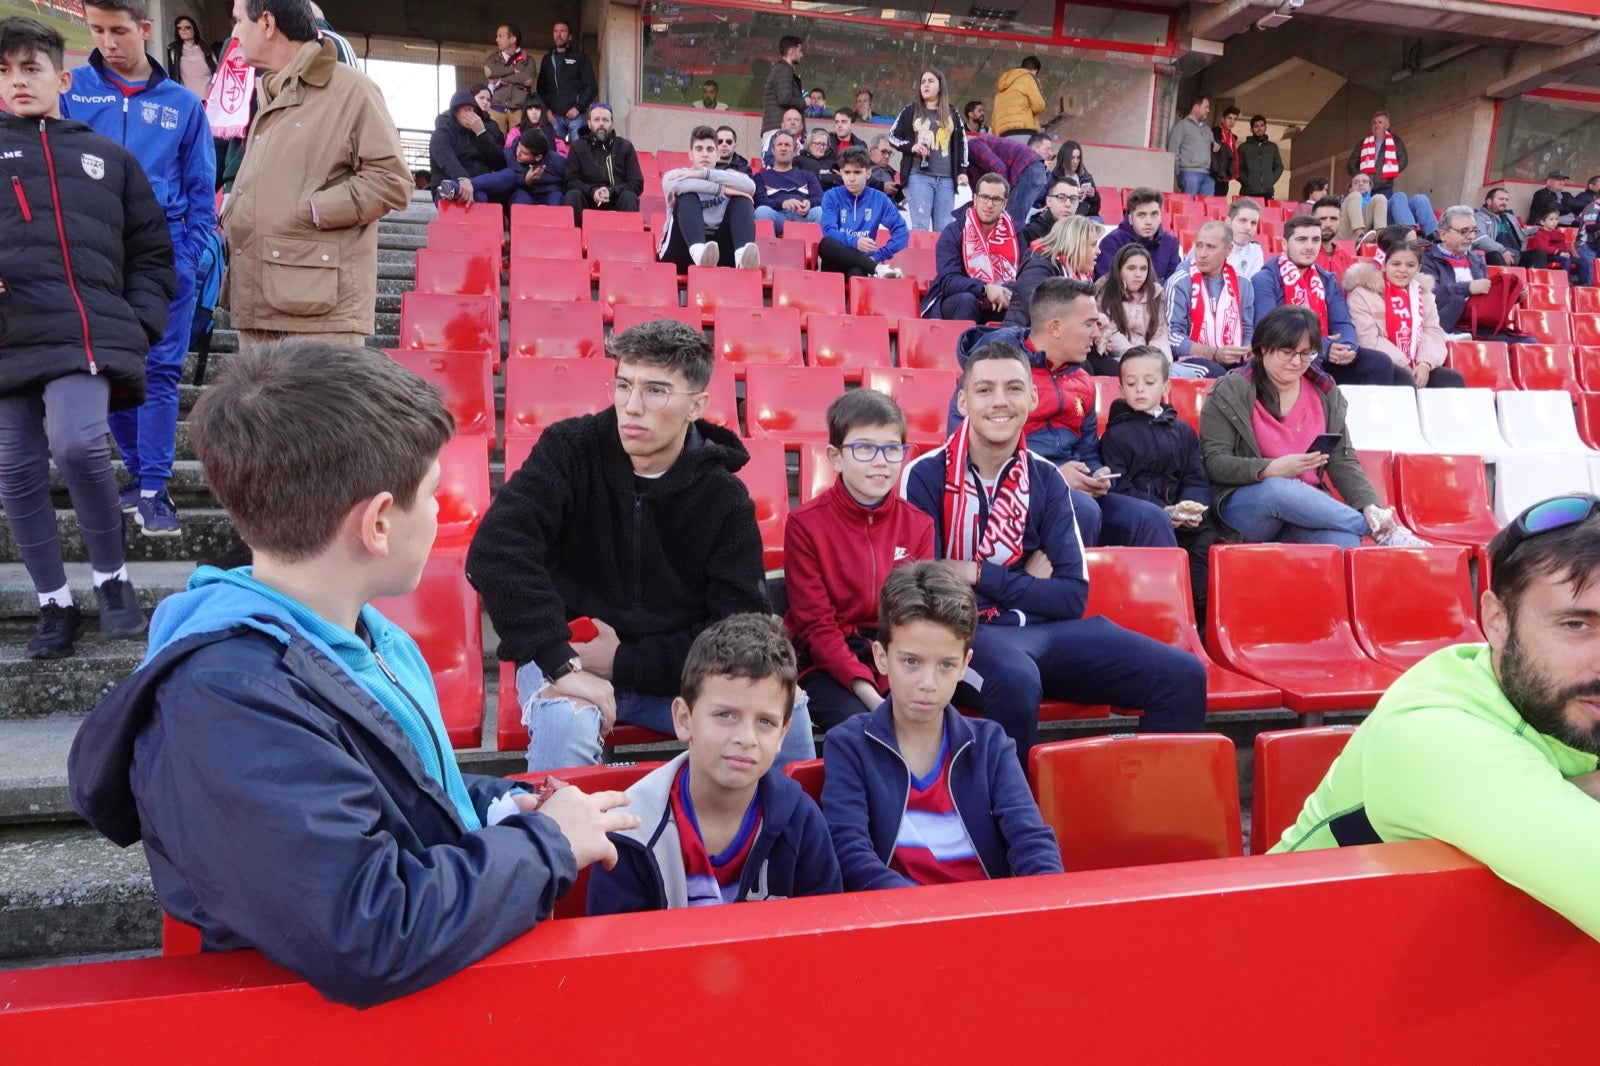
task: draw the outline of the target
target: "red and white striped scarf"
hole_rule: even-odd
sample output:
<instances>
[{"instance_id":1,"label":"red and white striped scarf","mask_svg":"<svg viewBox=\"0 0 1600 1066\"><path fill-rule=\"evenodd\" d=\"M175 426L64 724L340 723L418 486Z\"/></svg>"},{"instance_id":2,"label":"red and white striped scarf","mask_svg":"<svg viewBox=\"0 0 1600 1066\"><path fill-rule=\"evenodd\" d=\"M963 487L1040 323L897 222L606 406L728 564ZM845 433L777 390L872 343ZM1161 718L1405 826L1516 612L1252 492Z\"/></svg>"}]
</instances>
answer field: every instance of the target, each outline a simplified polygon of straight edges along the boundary
<instances>
[{"instance_id":1,"label":"red and white striped scarf","mask_svg":"<svg viewBox=\"0 0 1600 1066\"><path fill-rule=\"evenodd\" d=\"M983 488L968 461L969 419L964 419L946 443L946 461L943 500L943 529L946 558L991 563L1008 567L1021 559L1030 497L1029 454L1024 440L1019 440L1017 451L1001 472L988 508L987 522L981 522Z\"/></svg>"},{"instance_id":2,"label":"red and white striped scarf","mask_svg":"<svg viewBox=\"0 0 1600 1066\"><path fill-rule=\"evenodd\" d=\"M1242 307L1238 275L1233 266L1225 263L1223 269L1223 286L1215 305L1211 305L1205 275L1196 270L1191 274L1190 319L1192 340L1215 347L1237 347L1243 344Z\"/></svg>"},{"instance_id":3,"label":"red and white striped scarf","mask_svg":"<svg viewBox=\"0 0 1600 1066\"><path fill-rule=\"evenodd\" d=\"M962 250L964 269L968 276L988 284L1004 284L1016 279L1020 255L1020 248L1015 229L1008 215L1002 213L989 234L984 234L977 218L977 210L969 209L966 214L962 232Z\"/></svg>"},{"instance_id":4,"label":"red and white striped scarf","mask_svg":"<svg viewBox=\"0 0 1600 1066\"><path fill-rule=\"evenodd\" d=\"M1385 331L1388 337L1405 356L1409 366L1415 367L1420 340L1421 318L1419 302L1420 292L1420 282L1414 279L1405 289L1398 288L1385 279L1384 286L1386 313Z\"/></svg>"},{"instance_id":5,"label":"red and white striped scarf","mask_svg":"<svg viewBox=\"0 0 1600 1066\"><path fill-rule=\"evenodd\" d=\"M1359 161L1359 172L1379 177L1383 180L1391 181L1400 175L1397 151L1393 134L1386 132L1384 139L1384 153L1380 171L1376 157L1376 137L1369 135L1362 143Z\"/></svg>"},{"instance_id":6,"label":"red and white striped scarf","mask_svg":"<svg viewBox=\"0 0 1600 1066\"><path fill-rule=\"evenodd\" d=\"M1285 295L1285 305L1307 307L1313 310L1319 319L1325 336L1328 330L1328 320L1326 290L1320 274L1315 265L1302 269L1289 258L1287 254L1279 255L1279 272Z\"/></svg>"},{"instance_id":7,"label":"red and white striped scarf","mask_svg":"<svg viewBox=\"0 0 1600 1066\"><path fill-rule=\"evenodd\" d=\"M250 103L254 94L256 78L255 70L244 61L238 40L231 40L218 63L215 76L206 103L206 114L214 137L224 139L238 138L245 136L250 120Z\"/></svg>"}]
</instances>

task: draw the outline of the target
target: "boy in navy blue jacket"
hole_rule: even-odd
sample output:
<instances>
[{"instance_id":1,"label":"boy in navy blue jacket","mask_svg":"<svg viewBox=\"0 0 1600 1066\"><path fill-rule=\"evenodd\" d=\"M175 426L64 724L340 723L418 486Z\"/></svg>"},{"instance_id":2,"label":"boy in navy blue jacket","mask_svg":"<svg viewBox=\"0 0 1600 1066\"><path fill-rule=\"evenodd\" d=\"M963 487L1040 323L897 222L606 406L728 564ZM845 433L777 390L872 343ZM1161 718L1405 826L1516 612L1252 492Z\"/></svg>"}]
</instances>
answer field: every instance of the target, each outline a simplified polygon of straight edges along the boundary
<instances>
[{"instance_id":1,"label":"boy in navy blue jacket","mask_svg":"<svg viewBox=\"0 0 1600 1066\"><path fill-rule=\"evenodd\" d=\"M1202 626L1205 612L1209 547L1216 542L1216 531L1205 518L1212 501L1211 486L1205 471L1197 433L1166 402L1171 390L1167 358L1160 350L1149 346L1134 346L1122 355L1119 368L1122 397L1110 405L1108 425L1099 442L1104 463L1118 476L1111 491L1160 506L1170 519L1177 542L1190 554L1189 567L1195 612Z\"/></svg>"},{"instance_id":2,"label":"boy in navy blue jacket","mask_svg":"<svg viewBox=\"0 0 1600 1066\"><path fill-rule=\"evenodd\" d=\"M840 874L821 813L799 785L773 766L791 719L797 688L796 658L778 620L768 615L744 614L727 617L703 630L690 649L683 672L682 693L673 703L673 718L678 737L689 749L629 788L630 810L642 819L639 828L613 835L619 858L613 870L594 870L589 887L589 915L667 909L835 893L841 890Z\"/></svg>"},{"instance_id":3,"label":"boy in navy blue jacket","mask_svg":"<svg viewBox=\"0 0 1600 1066\"><path fill-rule=\"evenodd\" d=\"M843 273L846 277L869 276L897 278L902 276L899 270L889 265L891 258L907 245L909 238L907 224L885 193L867 186L872 167L867 152L858 148L848 148L840 156L838 172L843 184L826 191L822 197L822 239L817 250L820 269ZM880 226L889 228L891 238L880 247L875 240Z\"/></svg>"},{"instance_id":4,"label":"boy in navy blue jacket","mask_svg":"<svg viewBox=\"0 0 1600 1066\"><path fill-rule=\"evenodd\" d=\"M828 826L848 891L1062 872L1058 843L1040 815L1015 754L1015 745L994 722L964 719L949 703L971 657L979 610L971 587L946 563L923 561L899 568L888 575L881 594L878 636L872 647L879 671L888 678L890 697L868 715L855 716L830 732L825 750L824 804Z\"/></svg>"}]
</instances>

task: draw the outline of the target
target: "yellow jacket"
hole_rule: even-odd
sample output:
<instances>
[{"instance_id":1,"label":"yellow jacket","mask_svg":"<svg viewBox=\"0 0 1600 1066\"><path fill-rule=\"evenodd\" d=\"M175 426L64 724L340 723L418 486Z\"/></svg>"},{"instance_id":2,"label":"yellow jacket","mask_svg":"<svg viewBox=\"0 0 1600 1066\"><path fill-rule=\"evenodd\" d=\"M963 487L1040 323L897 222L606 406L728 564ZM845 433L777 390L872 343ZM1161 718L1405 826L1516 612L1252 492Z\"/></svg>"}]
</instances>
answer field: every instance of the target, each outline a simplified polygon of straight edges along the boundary
<instances>
[{"instance_id":1,"label":"yellow jacket","mask_svg":"<svg viewBox=\"0 0 1600 1066\"><path fill-rule=\"evenodd\" d=\"M990 127L997 135L1023 129L1037 131L1040 127L1039 117L1045 112L1046 104L1034 74L1025 68L1019 67L1005 71L998 79Z\"/></svg>"}]
</instances>

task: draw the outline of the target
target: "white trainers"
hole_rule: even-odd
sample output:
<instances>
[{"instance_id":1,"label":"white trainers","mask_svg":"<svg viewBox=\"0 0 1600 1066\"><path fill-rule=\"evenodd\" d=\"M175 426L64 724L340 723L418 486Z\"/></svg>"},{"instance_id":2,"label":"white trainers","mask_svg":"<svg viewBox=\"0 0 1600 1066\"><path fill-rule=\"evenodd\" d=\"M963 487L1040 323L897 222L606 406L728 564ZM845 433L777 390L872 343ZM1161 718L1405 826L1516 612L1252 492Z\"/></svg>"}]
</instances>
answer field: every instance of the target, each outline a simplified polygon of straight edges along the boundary
<instances>
[{"instance_id":1,"label":"white trainers","mask_svg":"<svg viewBox=\"0 0 1600 1066\"><path fill-rule=\"evenodd\" d=\"M1370 504L1361 511L1375 540L1382 533L1386 534L1396 523L1393 509L1381 508L1378 504Z\"/></svg>"},{"instance_id":2,"label":"white trainers","mask_svg":"<svg viewBox=\"0 0 1600 1066\"><path fill-rule=\"evenodd\" d=\"M882 263L877 266L875 276L879 278L894 279L899 279L904 277L903 272L887 263Z\"/></svg>"},{"instance_id":3,"label":"white trainers","mask_svg":"<svg viewBox=\"0 0 1600 1066\"><path fill-rule=\"evenodd\" d=\"M692 245L689 248L691 259L696 265L704 267L717 267L719 259L719 246L714 242L706 242Z\"/></svg>"},{"instance_id":4,"label":"white trainers","mask_svg":"<svg viewBox=\"0 0 1600 1066\"><path fill-rule=\"evenodd\" d=\"M1414 548L1432 546L1431 542L1422 539L1402 524L1395 522L1391 527L1383 532L1374 534L1374 539L1379 545L1389 547Z\"/></svg>"},{"instance_id":5,"label":"white trainers","mask_svg":"<svg viewBox=\"0 0 1600 1066\"><path fill-rule=\"evenodd\" d=\"M760 269L760 255L758 246L753 242L740 246L736 254L737 267L741 269Z\"/></svg>"}]
</instances>

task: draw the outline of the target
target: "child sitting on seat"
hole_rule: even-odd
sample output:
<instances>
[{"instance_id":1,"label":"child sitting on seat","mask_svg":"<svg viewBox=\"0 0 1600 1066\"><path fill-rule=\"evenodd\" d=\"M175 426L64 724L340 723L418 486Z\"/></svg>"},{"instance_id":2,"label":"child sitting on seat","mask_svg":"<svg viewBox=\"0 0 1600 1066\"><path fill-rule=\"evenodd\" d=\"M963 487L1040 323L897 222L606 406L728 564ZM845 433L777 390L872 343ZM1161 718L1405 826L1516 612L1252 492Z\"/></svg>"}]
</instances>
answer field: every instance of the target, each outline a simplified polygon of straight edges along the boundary
<instances>
[{"instance_id":1,"label":"child sitting on seat","mask_svg":"<svg viewBox=\"0 0 1600 1066\"><path fill-rule=\"evenodd\" d=\"M1543 251L1548 255L1548 269L1568 270L1573 260L1572 242L1560 229L1559 212L1550 209L1535 221L1537 228L1527 238L1525 251L1532 252Z\"/></svg>"},{"instance_id":2,"label":"child sitting on seat","mask_svg":"<svg viewBox=\"0 0 1600 1066\"><path fill-rule=\"evenodd\" d=\"M829 734L825 750L824 811L847 890L886 888L1062 872L1060 852L1052 831L1043 822L1017 758L1015 744L995 721L964 718L949 702L971 658L978 613L973 590L947 562L921 561L891 571L881 592L878 636L873 646L878 671L888 678L890 696L875 711L846 720Z\"/></svg>"},{"instance_id":3,"label":"child sitting on seat","mask_svg":"<svg viewBox=\"0 0 1600 1066\"><path fill-rule=\"evenodd\" d=\"M589 915L689 907L840 892L840 874L821 813L800 786L773 765L790 723L797 690L794 652L775 617L754 614L733 615L706 628L691 646L682 675L682 694L673 701L672 714L678 737L689 749L629 788L630 810L642 820L639 828L613 835L619 860L613 870L594 869L589 886Z\"/></svg>"}]
</instances>

